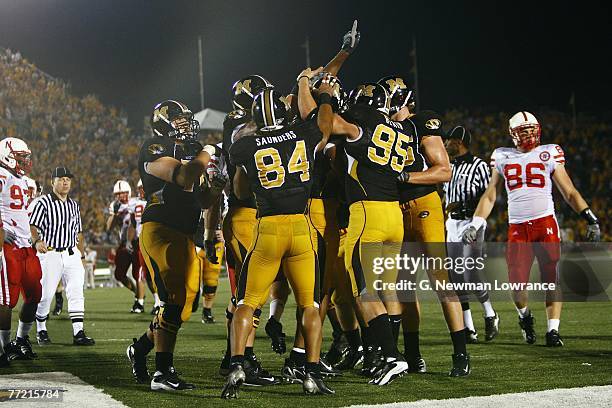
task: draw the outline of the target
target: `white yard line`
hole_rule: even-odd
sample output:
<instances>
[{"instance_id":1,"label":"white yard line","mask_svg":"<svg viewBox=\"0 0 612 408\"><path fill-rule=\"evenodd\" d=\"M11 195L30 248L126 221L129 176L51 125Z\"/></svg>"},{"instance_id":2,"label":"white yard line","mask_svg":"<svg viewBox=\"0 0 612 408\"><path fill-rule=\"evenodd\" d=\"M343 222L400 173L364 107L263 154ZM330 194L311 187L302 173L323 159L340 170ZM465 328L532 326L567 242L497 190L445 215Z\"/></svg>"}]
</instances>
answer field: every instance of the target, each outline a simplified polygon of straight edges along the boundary
<instances>
[{"instance_id":1,"label":"white yard line","mask_svg":"<svg viewBox=\"0 0 612 408\"><path fill-rule=\"evenodd\" d=\"M21 408L31 407L40 408L69 407L122 408L126 406L93 386L86 383L79 378L67 372L42 372L36 373L5 375L0 375L0 389L9 389L13 387L21 389L54 388L64 389L62 402L54 402L37 400L33 399L29 400L20 400L18 404L14 401L7 401L9 406L13 406L12 403ZM5 397L7 393L2 390L0 398Z\"/></svg>"},{"instance_id":2,"label":"white yard line","mask_svg":"<svg viewBox=\"0 0 612 408\"><path fill-rule=\"evenodd\" d=\"M592 408L608 408L612 406L612 385L605 386L593 386L578 388L569 388L530 392L513 393L440 400L422 400L411 402L402 402L385 404L363 405L352 405L351 408L365 408L369 407L382 408L453 408L461 407L482 408L522 407L537 408L587 407Z\"/></svg>"}]
</instances>

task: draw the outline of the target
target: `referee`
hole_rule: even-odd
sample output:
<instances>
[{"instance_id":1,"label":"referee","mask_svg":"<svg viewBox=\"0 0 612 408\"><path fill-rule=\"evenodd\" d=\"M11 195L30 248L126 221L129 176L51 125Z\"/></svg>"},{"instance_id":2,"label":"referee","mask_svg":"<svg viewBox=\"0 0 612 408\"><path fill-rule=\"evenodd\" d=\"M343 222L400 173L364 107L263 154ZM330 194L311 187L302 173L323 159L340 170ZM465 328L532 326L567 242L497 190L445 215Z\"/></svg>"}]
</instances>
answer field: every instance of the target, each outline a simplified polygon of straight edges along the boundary
<instances>
[{"instance_id":1,"label":"referee","mask_svg":"<svg viewBox=\"0 0 612 408\"><path fill-rule=\"evenodd\" d=\"M68 309L73 328L73 345L91 345L95 343L93 339L86 336L83 329L84 309L84 300L83 291L85 270L83 265L85 261L84 242L79 204L73 199L68 197L73 176L66 167L56 167L52 173L52 192L39 197L32 210L30 217L30 226L33 242L42 267L42 297L36 312L37 328L37 340L40 346L51 343L46 326L51 303L60 279L64 282L66 295L68 300Z\"/></svg>"},{"instance_id":2,"label":"referee","mask_svg":"<svg viewBox=\"0 0 612 408\"><path fill-rule=\"evenodd\" d=\"M463 230L470 222L479 200L489 184L490 176L489 168L486 162L470 153L471 135L463 126L456 126L447 135L445 144L451 163L451 178L449 182L444 183L446 210L448 217L446 222L448 255L453 258L469 257L474 258L482 256L485 228L481 228L478 232L476 245L466 246L462 244L461 234ZM484 290L478 290L473 292L484 308L485 318L485 335L486 341L490 341L497 336L499 319L490 302L488 291ZM467 342L478 343L478 336L472 318L468 300L469 296L468 292L463 290L456 290L462 304ZM481 282L477 269L467 269L461 273L454 270L451 274L452 281L460 283L464 282L477 283Z\"/></svg>"}]
</instances>

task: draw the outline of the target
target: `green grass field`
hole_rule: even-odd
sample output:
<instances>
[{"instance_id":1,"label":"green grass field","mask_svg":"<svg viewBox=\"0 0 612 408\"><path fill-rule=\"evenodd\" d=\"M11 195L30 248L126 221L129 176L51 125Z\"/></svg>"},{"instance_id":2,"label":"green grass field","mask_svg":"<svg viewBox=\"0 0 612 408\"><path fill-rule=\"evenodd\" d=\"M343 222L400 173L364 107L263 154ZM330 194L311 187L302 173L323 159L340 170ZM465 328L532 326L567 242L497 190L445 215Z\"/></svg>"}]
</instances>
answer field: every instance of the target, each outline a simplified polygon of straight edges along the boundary
<instances>
[{"instance_id":1,"label":"green grass field","mask_svg":"<svg viewBox=\"0 0 612 408\"><path fill-rule=\"evenodd\" d=\"M0 374L48 371L66 371L97 387L131 407L216 406L238 404L243 407L295 407L303 404L330 407L358 404L452 398L549 389L554 388L612 384L612 303L573 303L565 305L561 327L566 346L560 349L550 349L543 346L545 323L543 304L532 304L539 338L536 345L525 344L518 328L516 314L510 302L497 302L495 306L501 318L500 335L493 343L468 346L473 364L473 374L466 378L452 379L447 377L452 349L447 330L438 305L434 303L423 303L422 352L428 364L429 374L406 376L385 387L369 386L364 378L350 373L329 382L337 394L329 397L306 397L301 394L301 385L284 385L254 389L243 387L238 402L226 402L219 398L223 382L217 371L225 346L224 308L228 297L227 282L222 280L214 312L219 323L205 326L200 321L200 308L181 329L175 356L175 365L185 378L196 383L197 390L178 394L154 393L133 381L125 351L132 338L140 335L148 325L149 315L136 315L128 313L133 300L125 288L87 290L85 331L97 341L95 347L79 348L72 346L71 327L66 311L59 318L51 317L47 327L54 344L46 347L34 346L39 355L38 361L14 361L10 368L0 370ZM255 349L264 367L278 374L284 360L272 352L264 330L260 329ZM285 311L284 323L286 334L294 333L294 304L292 300ZM477 329L484 331L480 310L474 309L474 315ZM13 328L17 326L17 317L15 312ZM146 309L150 310L151 302L147 299Z\"/></svg>"}]
</instances>

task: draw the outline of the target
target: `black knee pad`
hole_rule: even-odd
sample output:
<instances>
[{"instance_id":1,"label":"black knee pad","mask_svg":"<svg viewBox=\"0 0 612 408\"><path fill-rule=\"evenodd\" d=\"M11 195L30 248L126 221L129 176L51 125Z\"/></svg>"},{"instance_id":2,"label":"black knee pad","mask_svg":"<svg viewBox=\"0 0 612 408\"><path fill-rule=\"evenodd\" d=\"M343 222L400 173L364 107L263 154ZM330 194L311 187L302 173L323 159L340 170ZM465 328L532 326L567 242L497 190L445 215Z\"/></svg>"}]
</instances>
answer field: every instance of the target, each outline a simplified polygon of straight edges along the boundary
<instances>
[{"instance_id":1,"label":"black knee pad","mask_svg":"<svg viewBox=\"0 0 612 408\"><path fill-rule=\"evenodd\" d=\"M159 330L163 330L172 334L176 335L182 324L181 317L181 311L182 307L178 305L165 305L160 307L160 309L156 317L154 327Z\"/></svg>"},{"instance_id":2,"label":"black knee pad","mask_svg":"<svg viewBox=\"0 0 612 408\"><path fill-rule=\"evenodd\" d=\"M255 310L253 314L253 326L254 328L258 328L259 326L260 318L262 311L263 310L259 308Z\"/></svg>"},{"instance_id":3,"label":"black knee pad","mask_svg":"<svg viewBox=\"0 0 612 408\"><path fill-rule=\"evenodd\" d=\"M217 286L209 286L205 285L203 288L203 295L210 294L215 294L217 289Z\"/></svg>"}]
</instances>

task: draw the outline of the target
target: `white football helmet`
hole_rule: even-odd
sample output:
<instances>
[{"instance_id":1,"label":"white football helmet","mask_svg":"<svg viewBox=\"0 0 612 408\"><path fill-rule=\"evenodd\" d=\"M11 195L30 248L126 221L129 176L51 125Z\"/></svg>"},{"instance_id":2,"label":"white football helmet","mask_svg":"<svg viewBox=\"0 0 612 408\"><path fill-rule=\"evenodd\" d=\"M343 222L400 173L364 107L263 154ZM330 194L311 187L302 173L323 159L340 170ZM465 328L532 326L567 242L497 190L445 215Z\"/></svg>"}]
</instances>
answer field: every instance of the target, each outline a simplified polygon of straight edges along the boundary
<instances>
[{"instance_id":1,"label":"white football helmet","mask_svg":"<svg viewBox=\"0 0 612 408\"><path fill-rule=\"evenodd\" d=\"M144 199L145 195L143 184L141 179L140 178L137 184L137 188L138 196L142 199Z\"/></svg>"},{"instance_id":2,"label":"white football helmet","mask_svg":"<svg viewBox=\"0 0 612 408\"><path fill-rule=\"evenodd\" d=\"M131 188L128 182L124 180L118 180L114 185L113 189L113 193L118 200L123 203L127 203L131 195Z\"/></svg>"},{"instance_id":3,"label":"white football helmet","mask_svg":"<svg viewBox=\"0 0 612 408\"><path fill-rule=\"evenodd\" d=\"M31 152L26 143L20 139L12 137L8 137L0 141L0 164L9 169L19 176L23 176L31 170Z\"/></svg>"},{"instance_id":4,"label":"white football helmet","mask_svg":"<svg viewBox=\"0 0 612 408\"><path fill-rule=\"evenodd\" d=\"M529 151L536 147L540 144L541 126L533 114L525 111L521 111L512 116L509 121L509 133L516 147L524 151Z\"/></svg>"}]
</instances>

